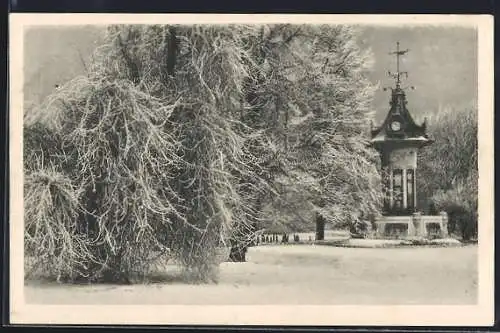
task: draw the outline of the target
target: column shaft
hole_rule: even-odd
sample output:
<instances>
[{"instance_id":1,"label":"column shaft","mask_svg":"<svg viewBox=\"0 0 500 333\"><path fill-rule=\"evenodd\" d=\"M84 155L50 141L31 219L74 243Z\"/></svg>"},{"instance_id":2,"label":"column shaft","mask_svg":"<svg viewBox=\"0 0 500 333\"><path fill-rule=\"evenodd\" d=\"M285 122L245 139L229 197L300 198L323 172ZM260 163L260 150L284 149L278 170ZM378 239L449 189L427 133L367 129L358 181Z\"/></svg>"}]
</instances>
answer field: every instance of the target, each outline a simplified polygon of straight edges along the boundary
<instances>
[{"instance_id":1,"label":"column shaft","mask_svg":"<svg viewBox=\"0 0 500 333\"><path fill-rule=\"evenodd\" d=\"M402 169L402 183L403 205L403 209L406 209L407 207L407 173L406 169Z\"/></svg>"},{"instance_id":2,"label":"column shaft","mask_svg":"<svg viewBox=\"0 0 500 333\"><path fill-rule=\"evenodd\" d=\"M394 189L393 182L393 172L392 168L388 168L389 174L389 210L392 210L393 206L393 187Z\"/></svg>"},{"instance_id":3,"label":"column shaft","mask_svg":"<svg viewBox=\"0 0 500 333\"><path fill-rule=\"evenodd\" d=\"M413 201L414 211L418 210L417 209L417 191L416 174L416 169L417 168L413 169L413 196L414 200Z\"/></svg>"}]
</instances>

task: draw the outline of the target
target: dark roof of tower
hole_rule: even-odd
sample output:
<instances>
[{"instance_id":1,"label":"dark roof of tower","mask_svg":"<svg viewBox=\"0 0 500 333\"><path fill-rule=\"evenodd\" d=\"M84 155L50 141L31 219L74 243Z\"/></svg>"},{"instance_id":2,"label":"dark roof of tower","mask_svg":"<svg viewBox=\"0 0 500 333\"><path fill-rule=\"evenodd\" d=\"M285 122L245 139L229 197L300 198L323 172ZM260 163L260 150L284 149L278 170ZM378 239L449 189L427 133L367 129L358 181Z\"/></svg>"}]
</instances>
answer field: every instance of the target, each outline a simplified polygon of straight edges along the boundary
<instances>
[{"instance_id":1,"label":"dark roof of tower","mask_svg":"<svg viewBox=\"0 0 500 333\"><path fill-rule=\"evenodd\" d=\"M426 131L426 120L421 125L417 125L407 108L407 102L405 92L400 88L398 87L392 90L392 97L390 103L390 109L384 121L380 127L372 128L371 133L372 140L390 139L391 138L400 139L423 138L428 139L428 135ZM390 126L393 121L398 121L401 125L401 129L396 132L391 130Z\"/></svg>"},{"instance_id":2,"label":"dark roof of tower","mask_svg":"<svg viewBox=\"0 0 500 333\"><path fill-rule=\"evenodd\" d=\"M423 145L432 142L427 133L426 119L420 126L415 122L407 108L407 103L405 91L401 86L401 81L404 74L407 78L407 72L400 71L399 58L410 50L400 50L398 41L397 46L397 51L390 53L396 55L397 59L397 72L393 73L389 72L389 75L395 79L395 88L390 88L392 93L390 103L390 109L384 121L381 126L374 128L372 125L371 132L371 142L373 146L379 143L390 141L405 142L414 142ZM394 122L400 123L398 127L391 127Z\"/></svg>"}]
</instances>

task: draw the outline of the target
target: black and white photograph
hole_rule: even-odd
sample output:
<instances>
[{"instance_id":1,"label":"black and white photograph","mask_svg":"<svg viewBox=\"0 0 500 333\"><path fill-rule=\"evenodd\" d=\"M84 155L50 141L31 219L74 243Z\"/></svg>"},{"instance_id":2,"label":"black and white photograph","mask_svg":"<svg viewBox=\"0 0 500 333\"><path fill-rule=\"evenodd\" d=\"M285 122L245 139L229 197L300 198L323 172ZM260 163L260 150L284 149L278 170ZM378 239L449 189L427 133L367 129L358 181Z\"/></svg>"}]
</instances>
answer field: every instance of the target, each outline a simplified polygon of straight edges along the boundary
<instances>
[{"instance_id":1,"label":"black and white photograph","mask_svg":"<svg viewBox=\"0 0 500 333\"><path fill-rule=\"evenodd\" d=\"M21 322L80 324L310 324L485 325L493 323L493 19L485 15L431 15L94 15L90 14L16 15L11 20L10 110L11 152L11 315Z\"/></svg>"}]
</instances>

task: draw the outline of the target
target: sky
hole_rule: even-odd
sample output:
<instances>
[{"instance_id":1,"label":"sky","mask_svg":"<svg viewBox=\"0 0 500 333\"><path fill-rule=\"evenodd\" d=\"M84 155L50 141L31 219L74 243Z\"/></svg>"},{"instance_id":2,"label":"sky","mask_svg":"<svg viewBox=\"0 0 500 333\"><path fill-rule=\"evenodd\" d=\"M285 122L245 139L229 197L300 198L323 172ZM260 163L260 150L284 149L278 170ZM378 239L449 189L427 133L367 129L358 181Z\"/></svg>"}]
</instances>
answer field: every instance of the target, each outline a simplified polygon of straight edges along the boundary
<instances>
[{"instance_id":1,"label":"sky","mask_svg":"<svg viewBox=\"0 0 500 333\"><path fill-rule=\"evenodd\" d=\"M372 106L376 115L375 122L381 122L389 110L389 91L383 91L383 87L393 86L393 80L387 75L387 71L396 71L396 59L388 53L395 50L397 40L402 48L411 50L402 58L401 71L408 71L408 78L402 86L414 86L415 90L407 89L408 109L417 121L422 121L423 117L435 114L445 107L466 108L477 104L477 34L475 29L455 27L394 27L364 26L358 40L360 47L364 49L370 49L374 58L374 65L368 76L373 83L381 85L375 94ZM56 84L62 84L85 71L84 64L88 62L93 51L102 41L104 28L93 26L80 26L78 27L39 27L28 30L25 35L24 46L24 85L25 101L29 103L39 103L52 92Z\"/></svg>"},{"instance_id":2,"label":"sky","mask_svg":"<svg viewBox=\"0 0 500 333\"><path fill-rule=\"evenodd\" d=\"M387 71L396 71L396 57L388 53L396 49L396 42L400 41L400 49L409 49L408 53L401 59L401 71L408 71L408 78L402 86L414 86L415 90L407 89L408 108L411 114L417 118L434 114L444 107L461 108L466 108L477 104L477 34L475 29L431 27L419 28L391 28L373 27L365 30L360 39L361 48L371 48L375 59L373 71L368 75L373 83L380 83L380 89L376 92L373 104L379 119L388 112L389 91L384 92L382 88L386 86L394 86L394 81L387 75Z\"/></svg>"}]
</instances>

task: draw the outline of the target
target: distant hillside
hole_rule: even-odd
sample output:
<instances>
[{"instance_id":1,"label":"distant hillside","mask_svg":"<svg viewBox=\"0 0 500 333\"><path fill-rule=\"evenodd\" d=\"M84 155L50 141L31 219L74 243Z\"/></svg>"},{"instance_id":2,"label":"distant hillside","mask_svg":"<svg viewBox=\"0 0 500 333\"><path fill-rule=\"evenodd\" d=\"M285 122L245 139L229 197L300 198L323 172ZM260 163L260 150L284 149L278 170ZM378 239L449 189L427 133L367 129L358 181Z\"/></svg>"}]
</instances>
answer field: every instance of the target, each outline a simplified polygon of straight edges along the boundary
<instances>
[{"instance_id":1,"label":"distant hillside","mask_svg":"<svg viewBox=\"0 0 500 333\"><path fill-rule=\"evenodd\" d=\"M375 26L365 29L359 41L362 48L371 48L375 58L374 69L369 75L372 82L381 84L372 105L376 111L378 121L382 120L388 110L389 92L384 92L381 87L393 84L387 76L387 70L395 71L395 58L388 53L394 49L396 41L400 40L402 48L409 48L410 51L403 61L402 68L410 73L407 84L416 86L416 90L408 92L408 106L412 114L419 120L425 115L437 112L441 106L464 107L475 103L477 99L477 38L475 30L462 28L442 28L438 27L420 28L392 28ZM33 28L26 33L24 45L25 49L25 102L30 103L39 103L54 90L54 85L63 83L85 72L84 63L88 63L93 50L103 41L104 27L86 26L78 27L53 27Z\"/></svg>"}]
</instances>

